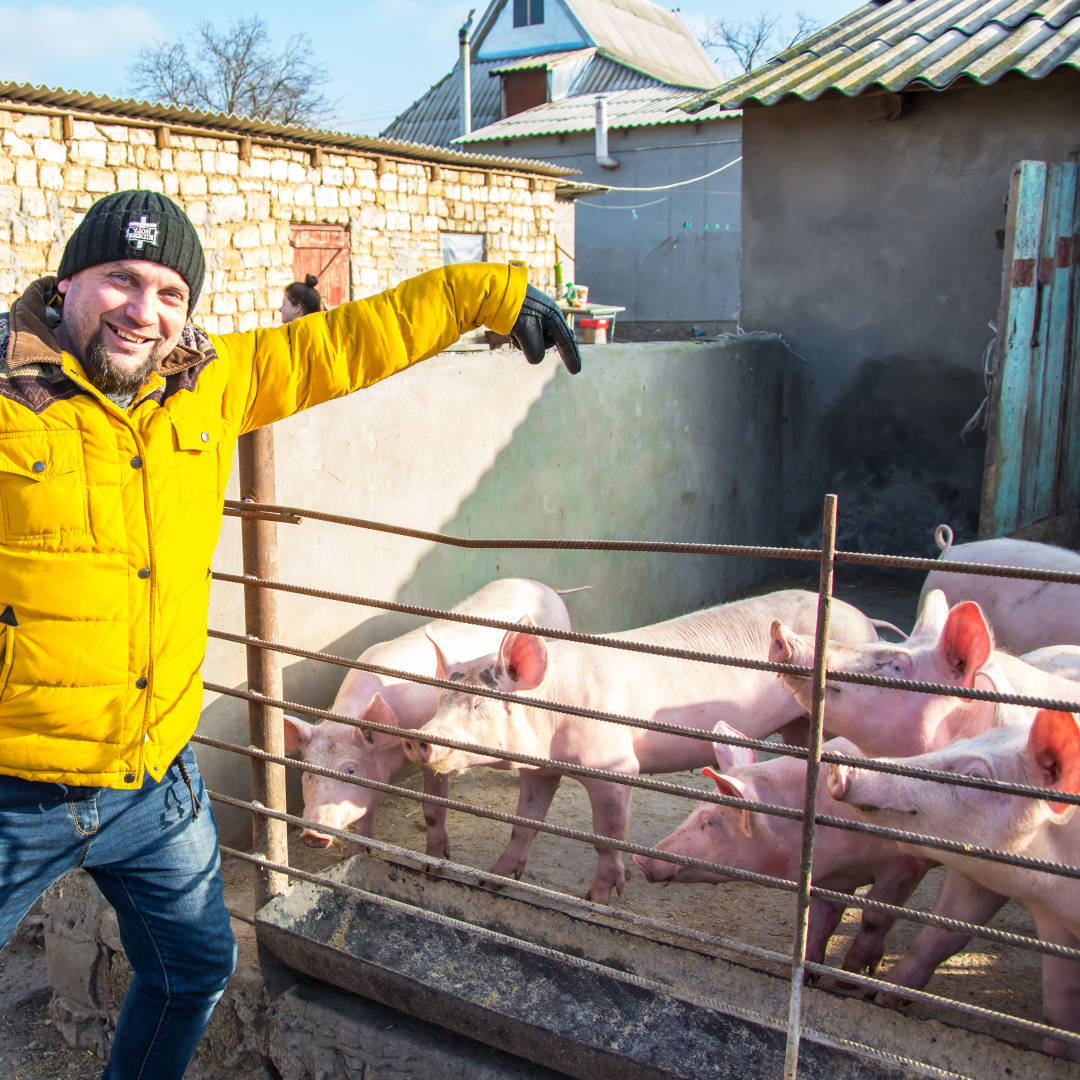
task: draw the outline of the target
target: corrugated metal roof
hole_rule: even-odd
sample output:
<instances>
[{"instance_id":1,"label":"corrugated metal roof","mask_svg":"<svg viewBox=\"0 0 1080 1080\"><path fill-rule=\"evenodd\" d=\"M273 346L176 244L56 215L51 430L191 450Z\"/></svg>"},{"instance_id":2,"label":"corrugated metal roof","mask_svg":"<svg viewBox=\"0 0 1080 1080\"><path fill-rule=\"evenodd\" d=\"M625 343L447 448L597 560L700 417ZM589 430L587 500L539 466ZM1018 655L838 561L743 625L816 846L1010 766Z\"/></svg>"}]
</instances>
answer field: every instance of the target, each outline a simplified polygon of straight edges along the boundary
<instances>
[{"instance_id":1,"label":"corrugated metal roof","mask_svg":"<svg viewBox=\"0 0 1080 1080\"><path fill-rule=\"evenodd\" d=\"M692 115L678 107L689 99L687 92L679 89L650 87L604 93L609 127L613 129L738 118L742 110L726 110L714 105ZM595 130L595 104L598 94L584 94L536 107L500 121L455 140L456 144Z\"/></svg>"},{"instance_id":2,"label":"corrugated metal roof","mask_svg":"<svg viewBox=\"0 0 1080 1080\"><path fill-rule=\"evenodd\" d=\"M517 71L534 70L542 68L553 68L571 60L578 60L583 58L583 54L595 53L595 49L574 49L565 51L541 54L499 64L490 71L491 76Z\"/></svg>"},{"instance_id":3,"label":"corrugated metal roof","mask_svg":"<svg viewBox=\"0 0 1080 1080\"><path fill-rule=\"evenodd\" d=\"M508 0L493 0L481 17L472 40L471 87L472 127L476 130L501 120L501 86L491 74L563 65L587 52L592 55L570 89L571 94L664 85L693 90L716 86L721 79L708 54L676 13L647 0L561 0L594 44L573 50L559 49L527 56L477 60L487 35L496 22ZM461 133L459 64L385 128L382 136L430 144L448 144Z\"/></svg>"},{"instance_id":4,"label":"corrugated metal roof","mask_svg":"<svg viewBox=\"0 0 1080 1080\"><path fill-rule=\"evenodd\" d=\"M463 151L387 138L363 136L271 122L130 99L115 99L85 92L0 81L0 107L7 103L37 106L91 115L97 118L134 119L166 125L185 126L232 136L238 135L302 145L307 148L318 146L330 149L350 150L444 164L460 164L472 167L502 167L554 176L565 176L574 172L540 161L479 155Z\"/></svg>"},{"instance_id":5,"label":"corrugated metal roof","mask_svg":"<svg viewBox=\"0 0 1080 1080\"><path fill-rule=\"evenodd\" d=\"M571 94L582 94L650 87L657 88L668 85L646 74L611 59L601 53L597 53L571 87Z\"/></svg>"},{"instance_id":6,"label":"corrugated metal roof","mask_svg":"<svg viewBox=\"0 0 1080 1080\"><path fill-rule=\"evenodd\" d=\"M461 85L460 67L456 65L452 70L390 123L382 133L383 138L399 139L433 145L448 145L462 130L460 111ZM470 63L471 103L472 126L477 127L492 123L501 118L501 85L499 80L488 76L499 66L499 61L480 61Z\"/></svg>"},{"instance_id":7,"label":"corrugated metal roof","mask_svg":"<svg viewBox=\"0 0 1080 1080\"><path fill-rule=\"evenodd\" d=\"M383 136L428 144L441 142L449 146L461 133L459 68L455 69L384 129ZM665 86L653 78L594 52L569 90L571 96L605 91ZM502 121L501 84L499 79L489 77L494 70L505 70L505 64L498 61L482 61L470 65L472 89L472 126L475 131ZM565 58L565 51L528 57L529 67L541 67L552 57ZM691 92L677 88L676 93L683 99Z\"/></svg>"},{"instance_id":8,"label":"corrugated metal roof","mask_svg":"<svg viewBox=\"0 0 1080 1080\"><path fill-rule=\"evenodd\" d=\"M783 53L768 64L695 99L689 108L719 104L732 109L752 100L770 106L790 94L812 101L831 89L851 97L877 86L896 93L914 85L942 91L963 77L988 86L1012 71L1039 80L1060 66L1080 67L1080 0L874 0Z\"/></svg>"},{"instance_id":9,"label":"corrugated metal roof","mask_svg":"<svg viewBox=\"0 0 1080 1080\"><path fill-rule=\"evenodd\" d=\"M647 0L565 0L566 4L598 47L613 58L671 85L702 89L715 86L719 80L719 73L704 48L683 22L677 11L669 10Z\"/></svg>"}]
</instances>

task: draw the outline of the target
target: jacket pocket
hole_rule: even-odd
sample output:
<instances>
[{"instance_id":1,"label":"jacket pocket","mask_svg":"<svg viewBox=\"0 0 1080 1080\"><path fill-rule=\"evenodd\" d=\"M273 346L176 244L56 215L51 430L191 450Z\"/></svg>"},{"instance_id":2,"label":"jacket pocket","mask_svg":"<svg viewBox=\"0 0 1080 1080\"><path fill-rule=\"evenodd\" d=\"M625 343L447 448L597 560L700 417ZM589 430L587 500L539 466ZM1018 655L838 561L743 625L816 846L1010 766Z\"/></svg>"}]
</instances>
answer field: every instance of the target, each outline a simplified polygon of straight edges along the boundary
<instances>
[{"instance_id":1,"label":"jacket pocket","mask_svg":"<svg viewBox=\"0 0 1080 1080\"><path fill-rule=\"evenodd\" d=\"M80 431L72 430L43 431L39 429L28 432L7 432L0 435L0 503L4 543L37 547L64 548L87 541L89 534L89 498Z\"/></svg>"},{"instance_id":2,"label":"jacket pocket","mask_svg":"<svg viewBox=\"0 0 1080 1080\"><path fill-rule=\"evenodd\" d=\"M177 500L180 506L219 498L219 449L222 438L222 422L219 416L198 411L170 415L174 436L174 464L173 473L177 488Z\"/></svg>"},{"instance_id":3,"label":"jacket pocket","mask_svg":"<svg viewBox=\"0 0 1080 1080\"><path fill-rule=\"evenodd\" d=\"M6 693L7 687L14 661L16 640L18 625L13 609L9 604L0 614L0 700Z\"/></svg>"}]
</instances>

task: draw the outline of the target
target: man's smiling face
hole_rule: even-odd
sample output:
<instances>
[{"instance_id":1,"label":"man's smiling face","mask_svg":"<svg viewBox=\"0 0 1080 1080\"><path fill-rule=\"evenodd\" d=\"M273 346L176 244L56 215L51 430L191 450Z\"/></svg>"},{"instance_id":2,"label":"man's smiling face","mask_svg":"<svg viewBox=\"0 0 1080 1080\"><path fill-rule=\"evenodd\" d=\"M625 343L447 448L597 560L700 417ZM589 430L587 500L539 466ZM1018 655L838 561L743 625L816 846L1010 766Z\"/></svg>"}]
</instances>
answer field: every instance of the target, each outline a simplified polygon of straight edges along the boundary
<instances>
[{"instance_id":1,"label":"man's smiling face","mask_svg":"<svg viewBox=\"0 0 1080 1080\"><path fill-rule=\"evenodd\" d=\"M155 262L143 260L123 260L90 266L59 282L57 288L64 298L61 323L56 334L62 347L80 360L89 380L103 393L134 394L153 370L172 352L187 320L190 288L176 271Z\"/></svg>"}]
</instances>

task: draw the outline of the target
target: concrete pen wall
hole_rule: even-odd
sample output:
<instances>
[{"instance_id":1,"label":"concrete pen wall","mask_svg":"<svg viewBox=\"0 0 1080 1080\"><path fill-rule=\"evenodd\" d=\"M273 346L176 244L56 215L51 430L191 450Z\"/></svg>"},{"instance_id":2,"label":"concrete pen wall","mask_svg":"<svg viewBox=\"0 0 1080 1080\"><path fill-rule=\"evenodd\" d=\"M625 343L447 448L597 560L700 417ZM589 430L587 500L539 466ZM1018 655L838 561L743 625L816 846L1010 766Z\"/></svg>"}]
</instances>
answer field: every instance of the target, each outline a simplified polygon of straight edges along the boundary
<instances>
[{"instance_id":1,"label":"concrete pen wall","mask_svg":"<svg viewBox=\"0 0 1080 1080\"><path fill-rule=\"evenodd\" d=\"M776 339L727 339L700 343L586 346L582 374L571 378L552 356L533 369L514 350L449 352L358 394L281 422L275 428L278 500L283 503L467 537L629 539L772 545L789 543L778 474L799 437L787 407L797 393L797 366ZM576 627L594 633L639 626L734 597L787 566L771 561L697 555L507 550L465 550L379 533L308 521L279 527L280 580L374 598L447 608L497 576L527 576L561 588L591 587L566 598ZM354 658L371 643L401 634L424 620L366 608L282 594L278 599L282 640ZM285 697L319 707L329 707L345 669L285 658ZM246 745L248 740L245 702L207 693L200 732ZM246 758L203 748L198 754L209 787L246 796L249 771ZM203 672L206 680L240 688L247 677L242 647L211 640ZM242 587L216 581L211 592L210 627L243 633ZM226 518L213 568L239 574L241 566L239 522ZM223 836L242 841L248 834L248 816L220 808Z\"/></svg>"}]
</instances>

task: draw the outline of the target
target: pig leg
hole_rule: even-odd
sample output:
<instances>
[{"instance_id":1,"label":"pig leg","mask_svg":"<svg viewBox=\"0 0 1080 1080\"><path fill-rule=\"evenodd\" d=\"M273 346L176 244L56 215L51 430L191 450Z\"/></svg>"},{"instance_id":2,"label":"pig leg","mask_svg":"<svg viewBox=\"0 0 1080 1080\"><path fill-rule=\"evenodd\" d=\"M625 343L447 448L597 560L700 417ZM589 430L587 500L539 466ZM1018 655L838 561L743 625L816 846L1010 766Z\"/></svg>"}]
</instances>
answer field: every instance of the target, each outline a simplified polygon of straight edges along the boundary
<instances>
[{"instance_id":1,"label":"pig leg","mask_svg":"<svg viewBox=\"0 0 1080 1080\"><path fill-rule=\"evenodd\" d=\"M907 953L885 976L887 981L919 990L926 985L939 965L966 945L971 936L961 931L952 931L926 925L917 935ZM986 924L1005 903L1006 898L967 878L955 870L947 869L941 892L933 910L934 914L976 924ZM877 1002L894 1006L903 1004L905 1000L902 994L879 992L876 997Z\"/></svg>"},{"instance_id":2,"label":"pig leg","mask_svg":"<svg viewBox=\"0 0 1080 1080\"><path fill-rule=\"evenodd\" d=\"M885 939L898 917L887 913L864 908L860 928L843 960L843 970L873 975L885 953ZM875 877L872 887L865 893L866 898L899 907L903 907L927 871L933 864L930 860L911 857L900 861Z\"/></svg>"},{"instance_id":3,"label":"pig leg","mask_svg":"<svg viewBox=\"0 0 1080 1080\"><path fill-rule=\"evenodd\" d=\"M1080 1033L1080 962L1047 955L1042 955L1043 1011L1046 1022L1051 1025L1069 1031ZM1039 938L1055 944L1076 948L1080 945L1076 937L1056 919L1041 910L1034 911ZM1047 1053L1072 1060L1080 1060L1080 1044L1047 1037L1042 1047Z\"/></svg>"},{"instance_id":4,"label":"pig leg","mask_svg":"<svg viewBox=\"0 0 1080 1080\"><path fill-rule=\"evenodd\" d=\"M594 833L620 840L625 838L629 818L630 804L633 789L625 785L593 780L582 780L591 802ZM585 898L598 903L609 903L612 889L621 896L625 882L625 869L620 851L598 845L596 849L598 858L595 878Z\"/></svg>"},{"instance_id":5,"label":"pig leg","mask_svg":"<svg viewBox=\"0 0 1080 1080\"><path fill-rule=\"evenodd\" d=\"M823 964L829 941L843 917L847 905L814 897L810 901L805 956L805 961L813 963ZM807 982L814 982L818 976L807 974Z\"/></svg>"},{"instance_id":6,"label":"pig leg","mask_svg":"<svg viewBox=\"0 0 1080 1080\"><path fill-rule=\"evenodd\" d=\"M425 802L423 806L424 817L427 828L426 845L426 853L430 856L438 858L449 858L450 852L448 833L445 823L446 815L445 807ZM449 792L449 776L445 774L437 774L429 769L423 769L423 789L425 794L440 796L445 798Z\"/></svg>"},{"instance_id":7,"label":"pig leg","mask_svg":"<svg viewBox=\"0 0 1080 1080\"><path fill-rule=\"evenodd\" d=\"M517 815L537 820L544 820L561 779L561 773L543 773L522 770L520 774ZM519 879L525 867L531 847L536 835L535 830L516 824L512 829L511 838L503 852L490 869L490 873Z\"/></svg>"},{"instance_id":8,"label":"pig leg","mask_svg":"<svg viewBox=\"0 0 1080 1080\"><path fill-rule=\"evenodd\" d=\"M374 816L370 808L365 814L350 826L350 831L362 836L369 838L373 837ZM369 850L364 844L349 843L346 849L346 856L350 857L365 852Z\"/></svg>"}]
</instances>

